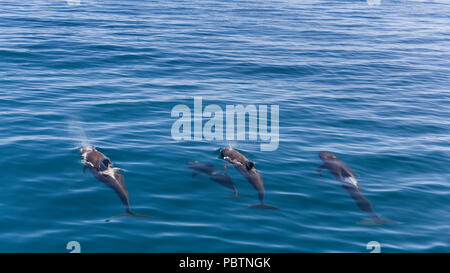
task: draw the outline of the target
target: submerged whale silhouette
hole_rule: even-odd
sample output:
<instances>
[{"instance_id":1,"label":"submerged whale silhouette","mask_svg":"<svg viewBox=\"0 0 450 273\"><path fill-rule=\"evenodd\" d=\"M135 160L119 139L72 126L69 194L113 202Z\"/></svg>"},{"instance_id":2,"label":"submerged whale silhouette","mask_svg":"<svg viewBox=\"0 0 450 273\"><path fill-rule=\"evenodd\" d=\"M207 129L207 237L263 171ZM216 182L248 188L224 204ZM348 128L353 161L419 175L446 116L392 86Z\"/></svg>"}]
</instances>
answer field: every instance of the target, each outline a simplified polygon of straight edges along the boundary
<instances>
[{"instance_id":1,"label":"submerged whale silhouette","mask_svg":"<svg viewBox=\"0 0 450 273\"><path fill-rule=\"evenodd\" d=\"M238 197L238 193L235 184L234 184L229 176L212 165L211 164L203 163L196 161L186 162L186 166L192 169L193 169L192 177L194 177L199 173L204 173L208 175L210 179L214 181L223 186L233 190L234 192L234 197Z\"/></svg>"}]
</instances>

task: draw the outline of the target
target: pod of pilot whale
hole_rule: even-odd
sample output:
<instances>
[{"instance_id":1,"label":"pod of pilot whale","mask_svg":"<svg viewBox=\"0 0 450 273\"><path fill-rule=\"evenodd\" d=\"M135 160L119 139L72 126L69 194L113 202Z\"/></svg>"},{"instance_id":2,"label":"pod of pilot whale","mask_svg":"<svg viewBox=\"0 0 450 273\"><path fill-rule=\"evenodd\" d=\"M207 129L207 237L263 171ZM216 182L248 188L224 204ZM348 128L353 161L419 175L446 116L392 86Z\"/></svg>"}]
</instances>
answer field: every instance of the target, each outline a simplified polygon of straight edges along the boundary
<instances>
[{"instance_id":1,"label":"pod of pilot whale","mask_svg":"<svg viewBox=\"0 0 450 273\"><path fill-rule=\"evenodd\" d=\"M89 169L92 174L95 178L114 190L124 205L126 210L127 211L123 214L117 216L145 217L150 217L148 216L136 214L130 210L129 196L128 191L125 184L123 176L118 168L114 168L114 167L110 159L100 152L96 150L96 148L92 146L85 146L80 149L81 154L83 158L82 162L85 164L83 168L83 173L85 173L86 169Z\"/></svg>"},{"instance_id":2,"label":"pod of pilot whale","mask_svg":"<svg viewBox=\"0 0 450 273\"><path fill-rule=\"evenodd\" d=\"M211 180L216 182L221 185L234 191L234 193L233 197L238 197L238 193L235 184L234 184L229 176L214 166L210 164L198 162L199 161L192 161L185 163L187 164L185 165L193 170L192 177L195 177L197 174L202 173L208 175Z\"/></svg>"},{"instance_id":3,"label":"pod of pilot whale","mask_svg":"<svg viewBox=\"0 0 450 273\"><path fill-rule=\"evenodd\" d=\"M226 161L223 166L225 170L228 164L232 164L249 182L253 186L257 192L260 203L258 204L250 205L249 208L275 209L279 209L280 208L270 205L266 204L262 201L264 201L265 191L262 176L256 168L254 162L249 160L243 155L237 151L231 148L224 148L220 150L220 157Z\"/></svg>"},{"instance_id":4,"label":"pod of pilot whale","mask_svg":"<svg viewBox=\"0 0 450 273\"><path fill-rule=\"evenodd\" d=\"M343 187L347 190L352 198L360 209L370 215L372 219L367 219L363 221L359 222L359 224L370 225L381 225L387 223L391 223L393 224L398 222L393 221L379 217L374 211L372 205L368 199L364 196L361 190L361 186L353 174L354 171L352 170L343 162L335 155L329 152L319 152L319 157L323 162L323 164L317 168L317 172L321 177L321 169L328 169L335 178L337 180L341 182Z\"/></svg>"}]
</instances>

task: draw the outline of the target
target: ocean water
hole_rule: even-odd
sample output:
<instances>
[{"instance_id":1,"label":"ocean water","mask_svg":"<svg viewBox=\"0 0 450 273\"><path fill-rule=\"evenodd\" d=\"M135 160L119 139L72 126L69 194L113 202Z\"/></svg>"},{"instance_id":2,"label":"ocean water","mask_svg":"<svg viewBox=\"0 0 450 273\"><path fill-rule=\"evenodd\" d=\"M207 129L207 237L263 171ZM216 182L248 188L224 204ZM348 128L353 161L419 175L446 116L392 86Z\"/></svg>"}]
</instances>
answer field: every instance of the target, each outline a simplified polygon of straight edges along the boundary
<instances>
[{"instance_id":1,"label":"ocean water","mask_svg":"<svg viewBox=\"0 0 450 273\"><path fill-rule=\"evenodd\" d=\"M67 242L78 241L82 252L368 252L367 242L378 241L382 252L450 252L450 120L450 1L373 0L361 1L280 0L276 1L144 1L58 0L16 1L0 1L0 165L2 169L0 188L0 252L68 252ZM216 104L225 110L226 105L279 105L279 147L273 151L261 151L260 141L210 140L175 140L170 133L176 119L170 115L172 108L181 103L193 108L194 96L202 97L204 106ZM201 174L193 178L185 162L196 160L221 168L223 163L216 150L227 145L238 149L255 162L264 180L267 203L278 206L280 210L251 209L247 206L258 202L255 190L231 165L226 171L243 197L227 198L233 193ZM110 218L125 211L116 194L89 173L83 174L79 147L87 144L94 145L122 169L130 196L132 210L153 218ZM333 152L361 176L357 178L377 214L403 224L372 226L356 224L367 217L327 170L320 178L315 169L322 164L317 154L323 151Z\"/></svg>"}]
</instances>

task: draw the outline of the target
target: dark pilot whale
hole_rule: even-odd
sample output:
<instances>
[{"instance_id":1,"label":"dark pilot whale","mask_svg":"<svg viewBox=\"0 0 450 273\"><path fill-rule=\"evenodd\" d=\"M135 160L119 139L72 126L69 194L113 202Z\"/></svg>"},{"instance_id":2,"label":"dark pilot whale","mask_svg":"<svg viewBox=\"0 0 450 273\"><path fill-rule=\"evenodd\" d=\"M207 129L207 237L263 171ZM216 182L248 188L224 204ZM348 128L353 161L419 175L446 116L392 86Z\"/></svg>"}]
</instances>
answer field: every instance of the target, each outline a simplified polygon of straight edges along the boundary
<instances>
[{"instance_id":1,"label":"dark pilot whale","mask_svg":"<svg viewBox=\"0 0 450 273\"><path fill-rule=\"evenodd\" d=\"M124 179L118 168L114 168L112 163L110 159L100 152L96 150L94 146L86 146L80 149L84 165L83 174L88 168L95 178L114 190L124 205L126 210L124 214L118 215L121 216L144 217L149 217L142 215L136 214L130 210L129 196L128 191L125 184Z\"/></svg>"},{"instance_id":2,"label":"dark pilot whale","mask_svg":"<svg viewBox=\"0 0 450 273\"><path fill-rule=\"evenodd\" d=\"M196 161L186 162L186 166L192 169L193 169L192 177L194 177L199 173L204 173L208 175L210 179L218 183L223 186L233 190L234 192L234 196L232 197L238 197L238 193L236 187L229 176L212 165L211 164L203 163Z\"/></svg>"},{"instance_id":3,"label":"dark pilot whale","mask_svg":"<svg viewBox=\"0 0 450 273\"><path fill-rule=\"evenodd\" d=\"M319 157L323 162L323 164L317 168L317 172L321 177L321 169L328 169L332 173L336 180L340 181L342 185L349 193L352 198L360 209L370 215L371 219L360 222L360 224L373 225L380 225L386 223L396 223L396 222L389 220L381 218L377 215L376 215L370 202L362 193L360 185L353 174L353 171L343 162L339 158L333 154L328 152L319 152Z\"/></svg>"},{"instance_id":4,"label":"dark pilot whale","mask_svg":"<svg viewBox=\"0 0 450 273\"><path fill-rule=\"evenodd\" d=\"M223 167L226 169L227 165L231 163L250 183L254 187L257 192L260 203L254 205L250 205L249 208L277 209L280 209L269 204L264 204L263 199L264 201L265 191L262 176L256 168L254 162L249 160L243 155L237 151L231 148L224 148L220 150L220 157L226 160L226 162Z\"/></svg>"}]
</instances>

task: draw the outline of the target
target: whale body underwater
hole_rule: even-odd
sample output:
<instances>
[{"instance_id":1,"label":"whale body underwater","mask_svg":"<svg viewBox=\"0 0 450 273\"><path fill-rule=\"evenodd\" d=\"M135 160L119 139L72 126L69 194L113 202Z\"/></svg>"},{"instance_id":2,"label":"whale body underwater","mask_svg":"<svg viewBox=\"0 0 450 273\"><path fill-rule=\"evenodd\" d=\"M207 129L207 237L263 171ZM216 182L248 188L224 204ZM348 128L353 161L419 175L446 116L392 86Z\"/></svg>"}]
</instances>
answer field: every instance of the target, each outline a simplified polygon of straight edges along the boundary
<instances>
[{"instance_id":1,"label":"whale body underwater","mask_svg":"<svg viewBox=\"0 0 450 273\"><path fill-rule=\"evenodd\" d=\"M210 164L198 162L199 161L193 161L185 163L187 164L185 165L193 170L192 177L194 177L199 173L203 173L208 175L211 180L216 182L221 185L234 191L234 196L232 197L238 197L238 193L235 184L234 184L229 176L217 168Z\"/></svg>"},{"instance_id":2,"label":"whale body underwater","mask_svg":"<svg viewBox=\"0 0 450 273\"><path fill-rule=\"evenodd\" d=\"M93 176L98 180L105 184L116 192L116 193L125 207L125 213L117 216L144 217L150 217L144 215L136 214L130 210L129 194L127 188L125 184L123 175L120 173L120 169L114 168L113 164L110 159L100 152L96 150L96 148L92 146L85 146L80 149L81 154L83 158L82 162L85 164L83 168L83 173L85 173L86 169L89 169Z\"/></svg>"},{"instance_id":3,"label":"whale body underwater","mask_svg":"<svg viewBox=\"0 0 450 273\"><path fill-rule=\"evenodd\" d=\"M243 155L237 151L231 148L224 148L220 150L220 157L226 161L223 166L225 170L228 164L232 164L249 182L253 186L257 192L260 203L258 204L250 205L249 208L275 209L279 209L280 208L270 205L264 203L265 190L262 177L258 170L255 167L254 162L249 160Z\"/></svg>"},{"instance_id":4,"label":"whale body underwater","mask_svg":"<svg viewBox=\"0 0 450 273\"><path fill-rule=\"evenodd\" d=\"M323 162L323 164L317 168L317 171L320 176L322 176L321 171L323 169L328 169L335 178L336 180L340 181L342 185L349 193L352 198L360 209L365 212L371 216L371 218L359 222L359 224L368 225L381 225L387 223L396 224L400 223L379 217L374 211L371 203L363 194L361 190L361 186L353 174L354 171L352 170L343 162L335 155L329 152L319 152L319 157Z\"/></svg>"},{"instance_id":5,"label":"whale body underwater","mask_svg":"<svg viewBox=\"0 0 450 273\"><path fill-rule=\"evenodd\" d=\"M83 174L88 168L96 179L113 189L125 207L125 213L117 216L144 217L151 217L131 212L129 194L123 176L118 168L115 168L110 159L93 146L84 146L80 150L84 165ZM358 224L371 225L381 225L386 223L395 224L401 224L401 223L379 217L374 211L372 204L364 195L360 185L350 168L335 155L329 152L320 152L319 157L324 163L317 168L318 175L322 176L321 169L327 169L341 183L343 188L347 191L360 209L372 218L363 220ZM265 191L263 180L261 174L255 167L255 163L233 148L221 148L219 157L225 160L223 166L224 170L231 163L241 175L245 177L258 193L259 204L249 205L249 208L278 209L280 208L264 203ZM227 174L210 164L194 161L186 162L186 166L193 170L192 177L200 173L208 175L211 180L234 191L234 197L238 197L238 193L235 185Z\"/></svg>"}]
</instances>

